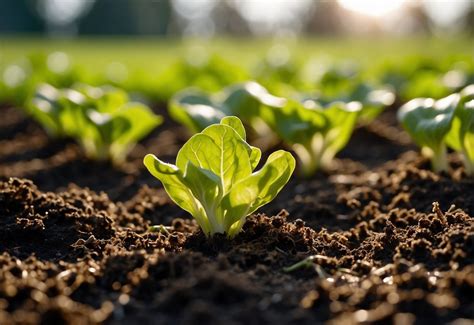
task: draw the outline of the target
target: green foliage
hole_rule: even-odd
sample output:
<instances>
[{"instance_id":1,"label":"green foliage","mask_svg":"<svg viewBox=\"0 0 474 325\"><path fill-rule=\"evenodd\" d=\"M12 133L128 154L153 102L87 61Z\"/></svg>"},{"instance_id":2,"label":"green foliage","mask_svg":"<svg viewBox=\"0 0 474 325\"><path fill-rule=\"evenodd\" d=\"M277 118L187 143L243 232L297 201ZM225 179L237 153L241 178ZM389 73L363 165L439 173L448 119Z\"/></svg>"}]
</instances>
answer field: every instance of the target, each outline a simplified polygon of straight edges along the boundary
<instances>
[{"instance_id":1,"label":"green foliage","mask_svg":"<svg viewBox=\"0 0 474 325\"><path fill-rule=\"evenodd\" d=\"M424 155L431 159L433 170L437 172L449 169L446 156L446 144L445 139L451 128L456 109L460 100L460 94L453 94L437 101L431 98L419 98L411 100L400 108L398 112L398 118L404 128L421 148Z\"/></svg>"},{"instance_id":2,"label":"green foliage","mask_svg":"<svg viewBox=\"0 0 474 325\"><path fill-rule=\"evenodd\" d=\"M327 105L332 102L339 101L346 102L357 101L362 104L362 109L359 118L362 123L370 123L387 107L393 104L395 100L395 93L387 87L376 87L364 82L354 81L352 83L337 87L337 90L335 89L331 90L338 95L330 96L316 96L318 102L322 104Z\"/></svg>"},{"instance_id":3,"label":"green foliage","mask_svg":"<svg viewBox=\"0 0 474 325\"><path fill-rule=\"evenodd\" d=\"M248 124L260 126L260 113L262 105L275 106L281 106L285 100L271 95L264 87L255 82L247 82L230 86L217 93L211 95L196 89L188 89L178 93L174 96L170 102L169 112L172 118L184 125L193 133L199 132L208 126L219 122L225 116L238 116ZM260 127L255 127L255 129L260 129Z\"/></svg>"},{"instance_id":4,"label":"green foliage","mask_svg":"<svg viewBox=\"0 0 474 325\"><path fill-rule=\"evenodd\" d=\"M307 100L302 103L290 100L280 107L276 107L266 106L262 111L262 116L264 120L278 135L282 139L286 142L291 145L301 162L302 172L304 176L310 176L316 172L320 168L327 169L330 165L334 157L348 142L355 126L362 107L360 102L334 102L324 106L313 100Z\"/></svg>"},{"instance_id":5,"label":"green foliage","mask_svg":"<svg viewBox=\"0 0 474 325\"><path fill-rule=\"evenodd\" d=\"M0 101L20 106L25 104L29 97L33 95L38 85L42 83L47 83L57 87L68 87L82 77L76 67L71 65L69 56L62 52L54 52L48 55L45 55L37 53L21 59L16 62L6 66L0 70Z\"/></svg>"},{"instance_id":6,"label":"green foliage","mask_svg":"<svg viewBox=\"0 0 474 325\"><path fill-rule=\"evenodd\" d=\"M159 77L158 84L156 88L158 93L158 97L163 100L167 100L173 96L176 92L189 87L195 87L203 90L212 92L217 91L226 86L247 79L247 74L244 69L216 55L211 55L199 52L200 53L194 53L188 59L182 59L168 67Z\"/></svg>"},{"instance_id":7,"label":"green foliage","mask_svg":"<svg viewBox=\"0 0 474 325\"><path fill-rule=\"evenodd\" d=\"M463 89L460 93L461 98L459 104L456 109L451 129L446 137L446 143L453 149L462 153L464 160L465 170L468 175L474 176L474 84Z\"/></svg>"},{"instance_id":8,"label":"green foliage","mask_svg":"<svg viewBox=\"0 0 474 325\"><path fill-rule=\"evenodd\" d=\"M81 145L87 157L96 160L110 160L117 165L123 163L128 153L136 143L162 122L162 118L156 115L146 106L140 103L129 102L128 96L124 91L109 87L98 88L85 85L78 85L74 88L58 89L50 85L45 84L40 86L28 106L28 110L32 117L38 121L52 137L72 137Z\"/></svg>"},{"instance_id":9,"label":"green foliage","mask_svg":"<svg viewBox=\"0 0 474 325\"><path fill-rule=\"evenodd\" d=\"M211 236L217 233L225 233L229 237L234 237L241 229L247 216L274 199L292 175L295 165L294 159L290 153L281 150L272 153L263 167L259 171L254 171L260 159L261 153L259 149L251 146L247 143L245 130L240 120L236 117L231 116L223 118L219 124L214 124L206 128L200 133L196 134L187 141L178 153L175 165L163 162L150 153L144 159L144 163L151 174L160 180L171 199L184 210L190 213L196 220L206 235Z\"/></svg>"}]
</instances>

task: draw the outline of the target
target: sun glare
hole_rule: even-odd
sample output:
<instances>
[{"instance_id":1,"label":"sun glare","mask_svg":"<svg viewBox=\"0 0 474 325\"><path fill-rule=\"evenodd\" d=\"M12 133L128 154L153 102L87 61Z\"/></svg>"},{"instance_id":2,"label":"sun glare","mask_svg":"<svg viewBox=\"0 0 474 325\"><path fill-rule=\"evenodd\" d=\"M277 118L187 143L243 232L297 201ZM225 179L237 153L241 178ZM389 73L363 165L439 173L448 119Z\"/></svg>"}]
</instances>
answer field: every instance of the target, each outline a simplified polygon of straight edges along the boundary
<instances>
[{"instance_id":1,"label":"sun glare","mask_svg":"<svg viewBox=\"0 0 474 325\"><path fill-rule=\"evenodd\" d=\"M338 0L338 3L344 8L352 11L371 16L378 17L382 16L398 9L402 6L405 0Z\"/></svg>"}]
</instances>

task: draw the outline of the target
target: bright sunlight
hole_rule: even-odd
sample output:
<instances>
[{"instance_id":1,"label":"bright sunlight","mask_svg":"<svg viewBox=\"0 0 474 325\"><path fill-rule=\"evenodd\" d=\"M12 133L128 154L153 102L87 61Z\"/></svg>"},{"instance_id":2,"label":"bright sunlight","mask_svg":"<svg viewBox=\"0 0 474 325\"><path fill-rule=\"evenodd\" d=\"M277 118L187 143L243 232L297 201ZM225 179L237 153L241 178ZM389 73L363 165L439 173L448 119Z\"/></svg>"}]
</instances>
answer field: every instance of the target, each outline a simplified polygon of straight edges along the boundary
<instances>
[{"instance_id":1,"label":"bright sunlight","mask_svg":"<svg viewBox=\"0 0 474 325\"><path fill-rule=\"evenodd\" d=\"M375 17L380 17L401 7L406 0L338 0L338 2L343 8L363 14Z\"/></svg>"}]
</instances>

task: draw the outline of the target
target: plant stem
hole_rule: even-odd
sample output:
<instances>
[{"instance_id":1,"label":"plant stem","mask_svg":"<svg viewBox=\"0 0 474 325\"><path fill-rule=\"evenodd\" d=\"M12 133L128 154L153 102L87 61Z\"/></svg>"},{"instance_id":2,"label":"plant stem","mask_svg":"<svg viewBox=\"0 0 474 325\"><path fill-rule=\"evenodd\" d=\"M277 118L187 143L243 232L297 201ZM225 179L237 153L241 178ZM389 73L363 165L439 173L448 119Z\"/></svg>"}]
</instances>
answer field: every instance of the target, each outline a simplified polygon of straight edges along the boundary
<instances>
[{"instance_id":1,"label":"plant stem","mask_svg":"<svg viewBox=\"0 0 474 325\"><path fill-rule=\"evenodd\" d=\"M474 159L471 159L471 158L468 153L468 151L464 148L462 152L463 154L464 165L466 174L470 176L474 176Z\"/></svg>"},{"instance_id":2,"label":"plant stem","mask_svg":"<svg viewBox=\"0 0 474 325\"><path fill-rule=\"evenodd\" d=\"M432 167L434 172L438 173L442 171L448 171L449 167L449 165L447 159L447 155L446 148L445 144L440 144L439 148L436 150L431 150L431 159Z\"/></svg>"},{"instance_id":3,"label":"plant stem","mask_svg":"<svg viewBox=\"0 0 474 325\"><path fill-rule=\"evenodd\" d=\"M324 153L325 147L323 138L320 134L316 134L308 143L304 144L299 144L297 143L292 146L299 159L301 163L301 172L304 178L312 177L319 168L324 167L321 165L327 161L324 158Z\"/></svg>"}]
</instances>

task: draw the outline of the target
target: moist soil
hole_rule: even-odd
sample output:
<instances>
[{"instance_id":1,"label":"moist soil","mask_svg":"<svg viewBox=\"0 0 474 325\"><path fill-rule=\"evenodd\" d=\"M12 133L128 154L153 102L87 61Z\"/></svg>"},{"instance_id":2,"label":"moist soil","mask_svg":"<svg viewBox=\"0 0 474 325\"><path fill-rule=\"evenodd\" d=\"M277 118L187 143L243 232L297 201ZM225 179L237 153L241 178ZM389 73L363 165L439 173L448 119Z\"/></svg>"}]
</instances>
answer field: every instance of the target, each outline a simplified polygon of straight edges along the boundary
<instances>
[{"instance_id":1,"label":"moist soil","mask_svg":"<svg viewBox=\"0 0 474 325\"><path fill-rule=\"evenodd\" d=\"M83 158L77 145L69 140L52 140L18 109L2 106L0 124L0 324L91 324L95 323L245 324L385 323L410 324L471 323L474 317L474 180L465 176L462 164L454 154L450 156L451 171L436 175L429 170L429 163L419 155L407 136L397 127L393 110L388 110L372 124L358 127L348 146L340 153L331 170L308 179L294 177L274 201L249 217L242 232L231 241L220 235L208 240L190 217L171 202L159 183L142 166L142 157L149 151L172 163L188 133L169 119L134 149L126 165L118 170L106 164L92 163ZM166 116L166 109L157 106L156 111ZM161 225L150 232L150 225Z\"/></svg>"}]
</instances>

